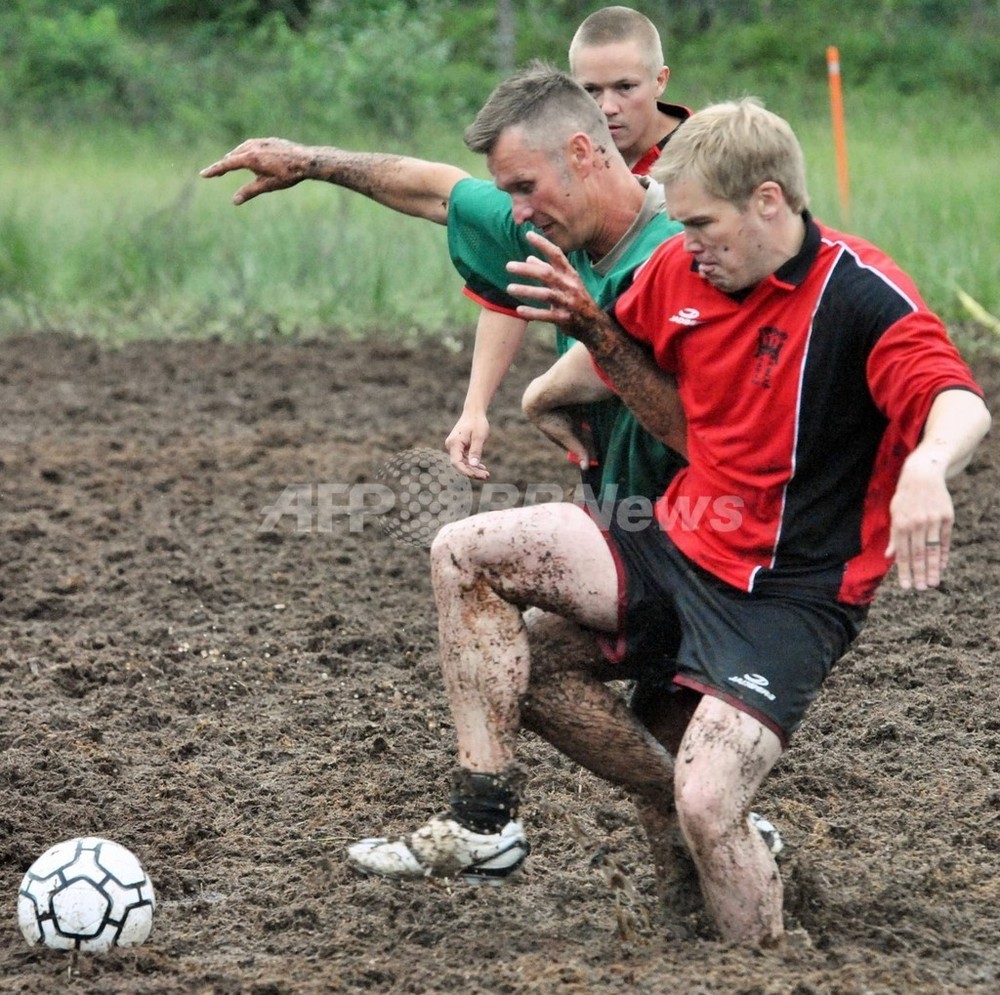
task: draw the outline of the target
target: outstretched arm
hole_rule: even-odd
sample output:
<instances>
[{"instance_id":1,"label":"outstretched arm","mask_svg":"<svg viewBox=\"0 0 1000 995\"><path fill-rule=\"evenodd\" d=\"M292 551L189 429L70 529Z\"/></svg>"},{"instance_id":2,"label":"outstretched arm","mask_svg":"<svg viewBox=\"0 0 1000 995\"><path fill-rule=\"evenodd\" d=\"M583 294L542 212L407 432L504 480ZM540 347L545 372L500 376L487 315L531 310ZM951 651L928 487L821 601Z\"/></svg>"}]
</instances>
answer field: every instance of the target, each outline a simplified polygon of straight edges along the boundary
<instances>
[{"instance_id":1,"label":"outstretched arm","mask_svg":"<svg viewBox=\"0 0 1000 995\"><path fill-rule=\"evenodd\" d=\"M920 442L904 463L890 507L891 517L890 541L886 551L888 557L895 556L900 586L906 589L924 590L938 585L948 562L954 517L953 503L945 481L965 468L977 446L989 429L991 421L989 413L980 397L966 390L952 389L940 393L932 404Z\"/></svg>"},{"instance_id":2,"label":"outstretched arm","mask_svg":"<svg viewBox=\"0 0 1000 995\"><path fill-rule=\"evenodd\" d=\"M646 349L615 322L594 301L561 250L536 232L527 232L527 239L548 258L548 262L533 256L523 262L509 262L506 269L513 274L537 280L542 286L530 284L510 284L507 291L514 296L546 303L548 307L535 308L522 304L517 312L527 320L547 320L564 328L567 333L584 344L613 385L614 389L650 434L678 452L686 452L686 422L673 377L658 367Z\"/></svg>"},{"instance_id":3,"label":"outstretched arm","mask_svg":"<svg viewBox=\"0 0 1000 995\"><path fill-rule=\"evenodd\" d=\"M221 176L232 171L245 169L255 173L255 179L244 184L233 196L233 204L239 205L261 194L289 188L306 179L321 180L358 192L393 210L444 225L447 220L448 203L454 184L470 175L465 170L452 165L386 153L354 152L331 146L308 146L277 138L255 138L244 142L217 162L201 170L200 176L207 178Z\"/></svg>"}]
</instances>

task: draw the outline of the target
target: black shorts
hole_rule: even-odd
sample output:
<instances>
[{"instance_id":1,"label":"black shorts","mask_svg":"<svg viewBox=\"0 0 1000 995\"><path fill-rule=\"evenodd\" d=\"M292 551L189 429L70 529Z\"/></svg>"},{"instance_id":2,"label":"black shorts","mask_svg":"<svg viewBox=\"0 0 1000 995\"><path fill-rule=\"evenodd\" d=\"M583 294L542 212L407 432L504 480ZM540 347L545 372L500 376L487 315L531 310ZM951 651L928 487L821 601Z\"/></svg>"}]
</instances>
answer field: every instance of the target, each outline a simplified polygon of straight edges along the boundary
<instances>
[{"instance_id":1,"label":"black shorts","mask_svg":"<svg viewBox=\"0 0 1000 995\"><path fill-rule=\"evenodd\" d=\"M619 633L598 637L608 660L622 664L622 675L666 686L673 684L721 698L758 719L787 743L835 664L862 629L868 608L836 602L836 577L812 576L762 584L751 594L724 583L688 559L654 521L643 528L621 526L628 519L613 512L606 524L595 517L607 540L619 573Z\"/></svg>"}]
</instances>

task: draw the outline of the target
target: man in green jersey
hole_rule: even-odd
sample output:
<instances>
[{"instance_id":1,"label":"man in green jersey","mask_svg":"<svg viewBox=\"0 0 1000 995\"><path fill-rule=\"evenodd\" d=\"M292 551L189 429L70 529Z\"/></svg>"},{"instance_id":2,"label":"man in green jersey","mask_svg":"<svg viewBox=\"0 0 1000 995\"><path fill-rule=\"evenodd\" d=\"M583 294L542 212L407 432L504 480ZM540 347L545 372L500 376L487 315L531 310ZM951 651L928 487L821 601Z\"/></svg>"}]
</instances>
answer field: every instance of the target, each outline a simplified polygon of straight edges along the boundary
<instances>
[{"instance_id":1,"label":"man in green jersey","mask_svg":"<svg viewBox=\"0 0 1000 995\"><path fill-rule=\"evenodd\" d=\"M453 262L466 281L466 290L494 311L518 306L506 292L507 262L532 254L525 235L532 227L559 241L597 302L608 306L631 281L632 273L658 245L678 229L664 214L659 186L631 175L620 156L606 155L616 166L608 171L603 156L614 150L600 149L600 140L591 136L583 158L598 150L598 158L579 175L580 202L568 209L563 205L573 187L557 177L550 188L539 182L552 153L513 144L503 159L492 153L490 122L496 120L498 109L517 101L534 74L540 80L551 70L540 65L499 85L466 134L467 146L485 154L496 184L495 188L470 180L457 182L450 195L447 236ZM573 453L581 463L586 496L601 502L628 497L653 498L657 488L670 480L682 462L677 452L649 436L616 398L586 404L582 416L587 435ZM552 97L553 114L564 105L569 114L580 89L567 87L565 97ZM557 333L557 353L565 354L573 341L561 332ZM509 203L497 202L496 190L509 194ZM569 149L570 164L576 164L581 151Z\"/></svg>"},{"instance_id":2,"label":"man in green jersey","mask_svg":"<svg viewBox=\"0 0 1000 995\"><path fill-rule=\"evenodd\" d=\"M598 9L579 25L569 48L570 73L600 107L615 143L633 174L646 175L680 124L691 114L687 107L660 101L670 76L658 31L646 16L628 7L615 6ZM505 376L523 340L527 324L512 305L504 281L484 294L481 274L466 285L465 293L481 305L468 387L461 415L444 442L455 468L474 479L487 479L489 475L481 456L489 435L488 409L494 393ZM621 480L620 463L632 438L617 438L613 460L619 463L584 471L585 479L599 492L602 468L610 480ZM603 426L613 405L601 409L596 442L600 446ZM640 448L635 462L648 466L651 455ZM646 490L645 473L637 483L640 493ZM608 459L608 453L598 453L598 458ZM559 369L547 379L562 375Z\"/></svg>"},{"instance_id":3,"label":"man in green jersey","mask_svg":"<svg viewBox=\"0 0 1000 995\"><path fill-rule=\"evenodd\" d=\"M528 197L473 177L457 166L383 153L352 152L335 147L310 147L275 138L250 139L201 173L211 178L239 169L250 169L257 178L238 189L233 201L239 205L265 192L288 188L305 179L323 180L361 193L397 211L446 225L452 259L472 294L483 301L505 305L512 313L518 303L502 290L510 279L504 267L511 259L523 260L532 252L524 237L529 225L551 237L569 255L595 299L609 304L630 281L633 270L665 239L680 229L663 214L660 186L632 174L608 135L604 117L594 101L567 76L539 65L528 72L558 76L571 98L579 102L574 116L562 131L579 124L580 112L603 131L599 139L587 137L585 151L570 154L589 156L553 193L554 198L576 190L569 221L554 222L552 204L539 203L537 191ZM683 461L679 455L644 432L616 399L610 399L586 411L594 452L578 453L587 469L596 453L596 471L586 478L597 501L634 496L657 497ZM514 82L501 83L490 100L502 99ZM570 341L561 335L558 350L564 353Z\"/></svg>"}]
</instances>

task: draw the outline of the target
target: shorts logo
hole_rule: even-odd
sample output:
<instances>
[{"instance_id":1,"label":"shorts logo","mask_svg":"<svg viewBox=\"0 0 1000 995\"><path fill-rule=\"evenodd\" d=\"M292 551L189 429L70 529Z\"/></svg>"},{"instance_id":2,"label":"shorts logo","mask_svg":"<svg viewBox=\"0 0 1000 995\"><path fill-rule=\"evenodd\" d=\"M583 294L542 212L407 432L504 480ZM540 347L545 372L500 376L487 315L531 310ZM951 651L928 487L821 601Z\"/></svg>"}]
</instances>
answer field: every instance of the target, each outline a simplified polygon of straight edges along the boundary
<instances>
[{"instance_id":1,"label":"shorts logo","mask_svg":"<svg viewBox=\"0 0 1000 995\"><path fill-rule=\"evenodd\" d=\"M741 676L734 676L727 678L728 682L733 683L762 695L770 701L776 701L776 696L768 690L769 682L766 678L758 674L752 674L748 673Z\"/></svg>"},{"instance_id":2,"label":"shorts logo","mask_svg":"<svg viewBox=\"0 0 1000 995\"><path fill-rule=\"evenodd\" d=\"M687 326L694 326L699 324L700 312L698 309L691 307L685 307L680 309L677 313L670 317L669 321L675 323Z\"/></svg>"}]
</instances>

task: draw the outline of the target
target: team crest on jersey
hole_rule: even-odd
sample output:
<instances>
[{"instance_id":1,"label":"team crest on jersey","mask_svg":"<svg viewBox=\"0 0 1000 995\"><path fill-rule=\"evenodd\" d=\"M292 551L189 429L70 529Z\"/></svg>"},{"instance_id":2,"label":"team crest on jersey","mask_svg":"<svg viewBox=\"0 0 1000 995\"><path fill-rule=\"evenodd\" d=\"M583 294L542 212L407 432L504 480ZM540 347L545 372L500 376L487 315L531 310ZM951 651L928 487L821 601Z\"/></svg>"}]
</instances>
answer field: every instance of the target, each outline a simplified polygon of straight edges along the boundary
<instances>
[{"instance_id":1,"label":"team crest on jersey","mask_svg":"<svg viewBox=\"0 0 1000 995\"><path fill-rule=\"evenodd\" d=\"M754 356L755 362L751 380L753 384L766 388L771 387L771 376L778 361L783 346L788 337L787 333L773 326L763 326L758 331L758 341Z\"/></svg>"}]
</instances>

